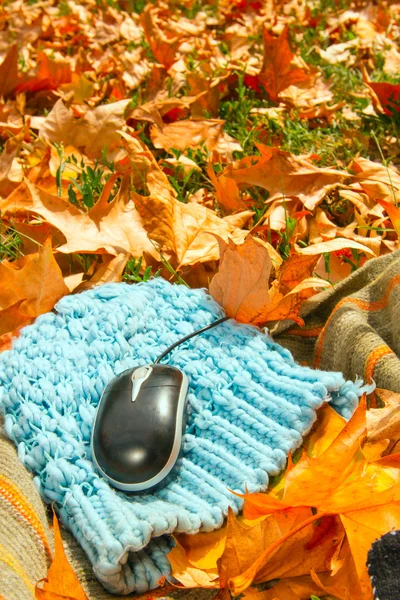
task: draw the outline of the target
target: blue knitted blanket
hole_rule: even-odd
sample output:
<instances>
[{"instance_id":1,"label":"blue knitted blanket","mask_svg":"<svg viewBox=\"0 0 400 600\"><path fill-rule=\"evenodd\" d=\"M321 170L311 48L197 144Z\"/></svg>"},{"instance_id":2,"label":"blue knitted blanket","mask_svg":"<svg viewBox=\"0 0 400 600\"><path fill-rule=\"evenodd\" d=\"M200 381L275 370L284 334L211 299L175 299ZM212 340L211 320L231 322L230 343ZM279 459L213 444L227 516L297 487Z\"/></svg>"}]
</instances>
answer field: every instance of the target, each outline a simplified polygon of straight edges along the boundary
<instances>
[{"instance_id":1,"label":"blue knitted blanket","mask_svg":"<svg viewBox=\"0 0 400 600\"><path fill-rule=\"evenodd\" d=\"M172 352L167 362L183 370L189 378L188 423L179 475L163 489L151 494L136 496L114 490L97 472L91 459L90 438L96 408L103 390L112 377L127 368L152 363L161 352L185 335L205 326L222 316L222 309L202 290L192 290L157 278L142 284L109 284L61 299L53 312L40 316L33 325L24 328L10 350L0 355L0 406L8 436L17 444L20 459L35 475L35 481L45 502L54 502L64 525L72 531L86 552L99 579L109 591L116 593L144 592L157 586L158 580L170 570L167 555L173 544L170 533L212 531L222 525L229 506L238 513L243 502L229 490L254 492L266 489L269 476L278 474L284 467L288 453L298 447L315 420L318 407L328 400L346 419L351 415L362 392L361 383L346 382L340 373L318 371L297 365L290 354L258 329L229 320L200 336L192 338Z\"/></svg>"}]
</instances>

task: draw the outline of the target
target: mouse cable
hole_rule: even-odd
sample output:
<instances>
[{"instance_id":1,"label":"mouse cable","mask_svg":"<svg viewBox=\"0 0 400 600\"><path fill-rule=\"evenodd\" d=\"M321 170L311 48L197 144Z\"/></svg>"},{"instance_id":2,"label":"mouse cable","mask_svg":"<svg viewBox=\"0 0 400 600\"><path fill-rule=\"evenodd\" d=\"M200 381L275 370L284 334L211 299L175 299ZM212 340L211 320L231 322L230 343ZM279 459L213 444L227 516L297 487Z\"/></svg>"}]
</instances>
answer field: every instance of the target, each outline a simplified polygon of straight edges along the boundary
<instances>
[{"instance_id":1,"label":"mouse cable","mask_svg":"<svg viewBox=\"0 0 400 600\"><path fill-rule=\"evenodd\" d=\"M157 364L176 347L189 339L202 333L216 326L231 318L226 316L217 320L205 327L189 334L179 340L170 346L155 360L153 364Z\"/></svg>"}]
</instances>

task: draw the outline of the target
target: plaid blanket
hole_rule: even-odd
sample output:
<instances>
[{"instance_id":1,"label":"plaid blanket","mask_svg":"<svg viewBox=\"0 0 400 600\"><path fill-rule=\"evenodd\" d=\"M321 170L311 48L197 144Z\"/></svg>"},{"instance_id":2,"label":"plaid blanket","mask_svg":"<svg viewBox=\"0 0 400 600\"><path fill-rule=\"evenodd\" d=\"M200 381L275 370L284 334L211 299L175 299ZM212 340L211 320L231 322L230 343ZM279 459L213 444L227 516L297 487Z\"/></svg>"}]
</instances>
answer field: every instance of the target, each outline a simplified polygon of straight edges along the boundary
<instances>
[{"instance_id":1,"label":"plaid blanket","mask_svg":"<svg viewBox=\"0 0 400 600\"><path fill-rule=\"evenodd\" d=\"M400 321L398 317L400 304L400 251L370 261L346 280L338 284L334 288L316 296L305 303L301 315L306 325L301 328L291 322L279 323L272 332L278 342L289 349L300 363L327 370L342 371L347 379L363 378L367 381L374 380L378 387L400 392ZM46 575L53 543L46 510L34 485L32 478L19 461L15 447L7 438L0 436L0 600L32 600L35 596L34 588L37 581ZM115 597L106 592L96 579L87 559L78 544L71 535L63 531L67 554L90 600L110 600ZM213 592L195 590L194 592L177 592L181 600L190 598L205 599L213 596Z\"/></svg>"}]
</instances>

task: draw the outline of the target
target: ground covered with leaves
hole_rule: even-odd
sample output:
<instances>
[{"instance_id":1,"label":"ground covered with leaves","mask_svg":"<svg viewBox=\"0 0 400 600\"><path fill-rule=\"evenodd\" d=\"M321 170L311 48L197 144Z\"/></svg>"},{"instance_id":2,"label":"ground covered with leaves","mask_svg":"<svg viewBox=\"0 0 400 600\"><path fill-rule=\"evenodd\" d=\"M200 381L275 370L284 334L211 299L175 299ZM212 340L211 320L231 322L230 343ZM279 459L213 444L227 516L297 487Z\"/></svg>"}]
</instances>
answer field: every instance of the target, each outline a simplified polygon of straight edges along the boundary
<instances>
[{"instance_id":1,"label":"ground covered with leaves","mask_svg":"<svg viewBox=\"0 0 400 600\"><path fill-rule=\"evenodd\" d=\"M18 0L2 3L0 27L0 349L7 349L21 328L49 309L64 295L110 281L140 282L157 275L193 287L206 287L232 317L262 327L287 318L302 323L299 313L303 301L343 279L370 259L400 248L400 152L397 141L400 124L400 5L352 3L329 0L302 1L244 0L146 2L142 0ZM348 426L328 408L306 446L305 458L288 469L269 495L246 497L244 520L229 516L227 528L203 538L181 538L172 555L175 576L184 586L223 587L218 597L224 599L241 592L248 599L309 598L311 594L347 599L370 598L371 590L365 566L366 551L377 532L370 523L386 522L369 495L373 479L382 493L398 482L397 470L388 457L372 467L359 440L374 433L378 421L362 405ZM391 523L400 524L397 490L388 499ZM270 591L255 591L250 584L280 580ZM357 526L347 514L357 503L364 516Z\"/></svg>"}]
</instances>

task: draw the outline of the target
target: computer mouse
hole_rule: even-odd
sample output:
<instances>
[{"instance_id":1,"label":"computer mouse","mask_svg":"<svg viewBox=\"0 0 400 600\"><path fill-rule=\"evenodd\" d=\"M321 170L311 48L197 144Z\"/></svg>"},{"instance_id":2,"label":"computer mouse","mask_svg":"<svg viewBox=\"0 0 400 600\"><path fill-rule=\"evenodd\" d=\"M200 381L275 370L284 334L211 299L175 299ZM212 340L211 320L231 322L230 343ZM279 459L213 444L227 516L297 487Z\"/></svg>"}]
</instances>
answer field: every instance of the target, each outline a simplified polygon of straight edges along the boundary
<instances>
[{"instance_id":1,"label":"computer mouse","mask_svg":"<svg viewBox=\"0 0 400 600\"><path fill-rule=\"evenodd\" d=\"M186 423L186 412L188 380L185 374L175 367L162 364L152 364L124 371L109 382L102 395L97 410L92 433L91 446L93 458L99 471L114 487L127 492L147 492L163 486L168 482L176 471L178 459L181 451Z\"/></svg>"}]
</instances>

